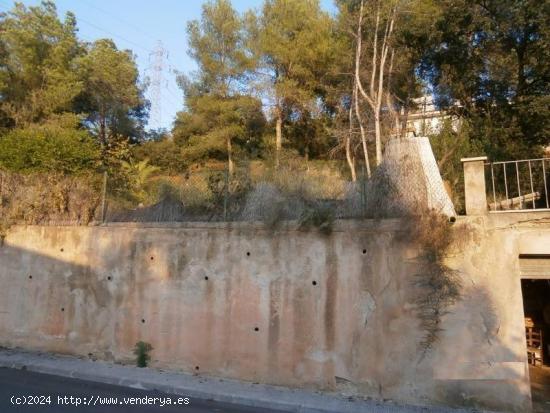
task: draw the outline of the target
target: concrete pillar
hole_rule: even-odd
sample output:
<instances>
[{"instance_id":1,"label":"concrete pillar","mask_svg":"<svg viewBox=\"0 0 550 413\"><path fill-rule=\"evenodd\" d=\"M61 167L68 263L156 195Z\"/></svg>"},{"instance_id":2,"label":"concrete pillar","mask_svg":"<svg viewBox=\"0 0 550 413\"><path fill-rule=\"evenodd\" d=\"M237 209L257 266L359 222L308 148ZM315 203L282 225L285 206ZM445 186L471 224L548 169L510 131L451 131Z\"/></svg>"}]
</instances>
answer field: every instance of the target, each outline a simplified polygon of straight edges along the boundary
<instances>
[{"instance_id":1,"label":"concrete pillar","mask_svg":"<svg viewBox=\"0 0 550 413\"><path fill-rule=\"evenodd\" d=\"M465 192L465 199L466 215L478 215L487 214L488 210L487 204L485 178L485 169L484 165L488 158L484 156L483 157L467 158L462 158L461 161L463 163Z\"/></svg>"}]
</instances>

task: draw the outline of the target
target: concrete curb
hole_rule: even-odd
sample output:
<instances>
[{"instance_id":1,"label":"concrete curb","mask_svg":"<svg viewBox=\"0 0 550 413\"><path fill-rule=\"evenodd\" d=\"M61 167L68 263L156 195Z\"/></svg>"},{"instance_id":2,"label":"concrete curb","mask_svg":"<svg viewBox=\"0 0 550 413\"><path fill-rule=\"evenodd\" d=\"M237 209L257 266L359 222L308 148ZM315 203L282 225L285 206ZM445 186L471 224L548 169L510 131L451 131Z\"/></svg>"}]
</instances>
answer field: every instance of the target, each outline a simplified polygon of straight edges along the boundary
<instances>
[{"instance_id":1,"label":"concrete curb","mask_svg":"<svg viewBox=\"0 0 550 413\"><path fill-rule=\"evenodd\" d=\"M68 356L62 356L33 352L5 349L0 349L0 367L20 369L24 369L35 372L147 390L155 390L184 397L195 398L259 408L266 408L295 413L417 413L425 412L434 413L470 413L474 411L435 407L405 406L387 402L346 398L309 391L257 384L246 383L233 380L208 377L111 364L103 362L86 360Z\"/></svg>"}]
</instances>

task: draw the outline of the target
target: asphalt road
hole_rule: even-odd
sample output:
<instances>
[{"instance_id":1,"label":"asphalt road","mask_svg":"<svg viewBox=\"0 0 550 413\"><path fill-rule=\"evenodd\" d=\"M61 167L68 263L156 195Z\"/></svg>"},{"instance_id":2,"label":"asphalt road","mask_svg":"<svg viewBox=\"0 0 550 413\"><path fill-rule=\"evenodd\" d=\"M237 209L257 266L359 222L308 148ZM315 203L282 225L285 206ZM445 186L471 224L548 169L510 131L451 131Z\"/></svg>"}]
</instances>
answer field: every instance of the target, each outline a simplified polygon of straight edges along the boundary
<instances>
[{"instance_id":1,"label":"asphalt road","mask_svg":"<svg viewBox=\"0 0 550 413\"><path fill-rule=\"evenodd\" d=\"M185 396L176 396L154 391L139 390L123 387L20 370L0 368L0 412L77 412L81 413L90 412L100 413L105 412L125 413L130 412L145 412L214 413L282 413L275 410L259 409L204 400L188 399L189 404L185 404ZM155 401L155 404L144 405L143 403ZM40 403L30 405L29 403ZM164 402L164 406L159 405Z\"/></svg>"}]
</instances>

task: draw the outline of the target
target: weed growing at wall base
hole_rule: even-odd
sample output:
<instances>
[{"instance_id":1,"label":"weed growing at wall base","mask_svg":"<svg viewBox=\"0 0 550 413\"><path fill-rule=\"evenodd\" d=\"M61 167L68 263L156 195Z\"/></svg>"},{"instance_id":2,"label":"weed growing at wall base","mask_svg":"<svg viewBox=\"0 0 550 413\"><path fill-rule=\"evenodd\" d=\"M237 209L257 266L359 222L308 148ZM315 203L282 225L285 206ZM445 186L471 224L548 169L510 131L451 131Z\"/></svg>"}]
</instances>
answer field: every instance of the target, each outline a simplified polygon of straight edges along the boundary
<instances>
[{"instance_id":1,"label":"weed growing at wall base","mask_svg":"<svg viewBox=\"0 0 550 413\"><path fill-rule=\"evenodd\" d=\"M133 352L136 356L136 363L137 367L146 367L150 359L151 358L149 354L153 349L152 345L146 342L138 341L135 346Z\"/></svg>"}]
</instances>

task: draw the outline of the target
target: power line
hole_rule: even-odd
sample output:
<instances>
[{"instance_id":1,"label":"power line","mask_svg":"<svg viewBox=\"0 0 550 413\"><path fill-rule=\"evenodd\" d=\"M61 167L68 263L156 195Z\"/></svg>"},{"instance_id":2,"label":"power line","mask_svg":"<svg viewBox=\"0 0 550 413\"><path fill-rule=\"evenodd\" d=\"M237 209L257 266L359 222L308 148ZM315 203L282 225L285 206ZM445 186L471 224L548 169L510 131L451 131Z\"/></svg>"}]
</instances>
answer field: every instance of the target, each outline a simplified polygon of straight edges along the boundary
<instances>
[{"instance_id":1,"label":"power line","mask_svg":"<svg viewBox=\"0 0 550 413\"><path fill-rule=\"evenodd\" d=\"M180 106L182 105L177 103L168 95L163 94L162 96L169 102L173 105L176 106Z\"/></svg>"},{"instance_id":2,"label":"power line","mask_svg":"<svg viewBox=\"0 0 550 413\"><path fill-rule=\"evenodd\" d=\"M167 83L166 85L166 89L176 100L180 100L182 98L176 94L168 85Z\"/></svg>"},{"instance_id":3,"label":"power line","mask_svg":"<svg viewBox=\"0 0 550 413\"><path fill-rule=\"evenodd\" d=\"M88 25L106 33L112 35L110 36L116 37L143 50L147 52L151 52L153 51L147 48L146 48L141 45L130 40L122 36L116 34L108 30L94 24L78 16L77 21L81 21Z\"/></svg>"},{"instance_id":4,"label":"power line","mask_svg":"<svg viewBox=\"0 0 550 413\"><path fill-rule=\"evenodd\" d=\"M77 17L77 21L79 20L99 30L118 38L143 50L148 52L150 54L155 54L157 50L152 50L124 37L104 28L103 28L80 17ZM110 16L131 27L138 31L143 35L150 40L152 40L152 37L136 26L119 17L118 16L103 9L88 3L89 2L85 1L89 7L93 8L105 14ZM169 64L169 72L175 72L176 65L171 61L168 50L164 52L166 52L164 57Z\"/></svg>"},{"instance_id":5,"label":"power line","mask_svg":"<svg viewBox=\"0 0 550 413\"><path fill-rule=\"evenodd\" d=\"M149 39L149 40L153 39L153 36L149 35L150 34L144 32L143 29L136 26L132 23L129 22L117 15L111 12L105 10L97 6L90 3L89 1L85 0L80 0L89 7L96 10L101 12L119 21L132 28Z\"/></svg>"}]
</instances>

